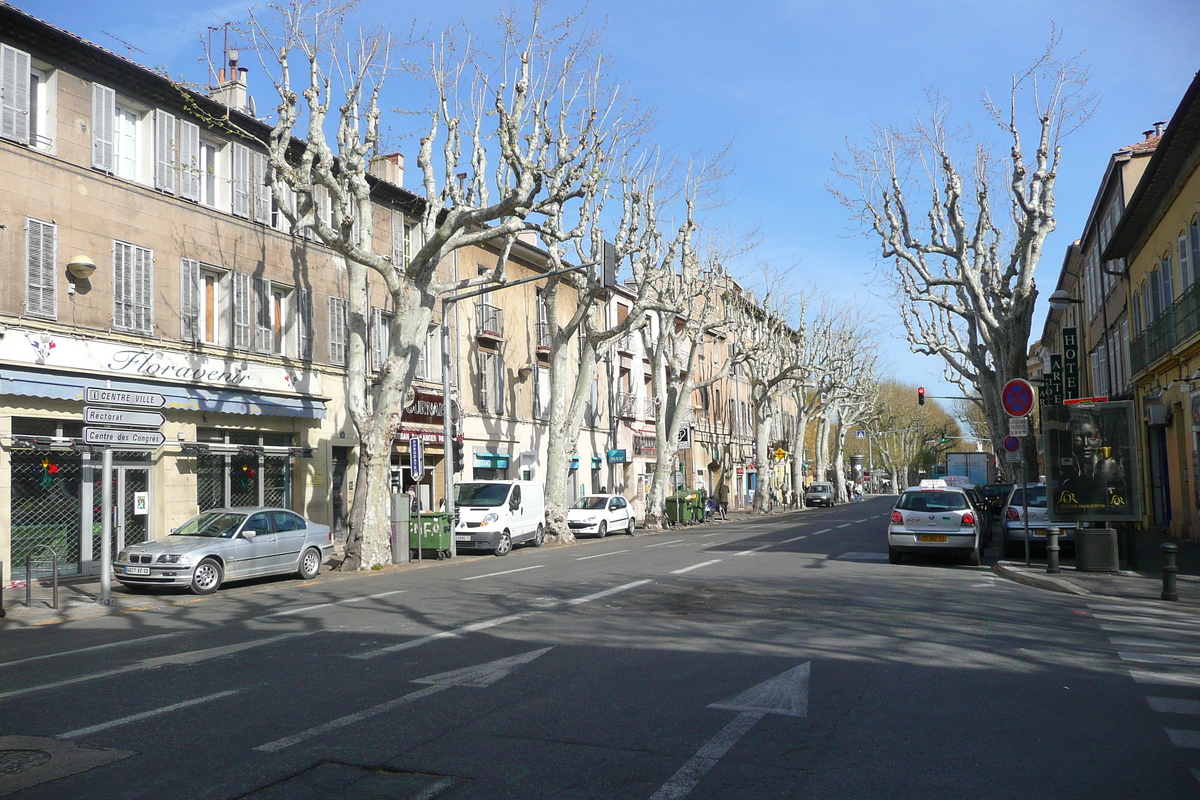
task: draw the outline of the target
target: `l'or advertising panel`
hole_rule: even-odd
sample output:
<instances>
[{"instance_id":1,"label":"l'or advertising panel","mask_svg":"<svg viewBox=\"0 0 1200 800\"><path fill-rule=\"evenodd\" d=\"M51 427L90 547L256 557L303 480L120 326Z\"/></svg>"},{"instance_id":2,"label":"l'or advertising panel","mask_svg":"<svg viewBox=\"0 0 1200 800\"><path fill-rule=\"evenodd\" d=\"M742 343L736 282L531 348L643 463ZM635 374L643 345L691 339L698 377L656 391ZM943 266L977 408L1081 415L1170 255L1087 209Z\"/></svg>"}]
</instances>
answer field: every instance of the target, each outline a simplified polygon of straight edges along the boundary
<instances>
[{"instance_id":1,"label":"l'or advertising panel","mask_svg":"<svg viewBox=\"0 0 1200 800\"><path fill-rule=\"evenodd\" d=\"M1133 521L1141 517L1136 453L1133 404L1127 401L1090 404L1055 405L1042 407L1042 426L1046 456L1048 509L1051 520L1059 522L1100 521Z\"/></svg>"}]
</instances>

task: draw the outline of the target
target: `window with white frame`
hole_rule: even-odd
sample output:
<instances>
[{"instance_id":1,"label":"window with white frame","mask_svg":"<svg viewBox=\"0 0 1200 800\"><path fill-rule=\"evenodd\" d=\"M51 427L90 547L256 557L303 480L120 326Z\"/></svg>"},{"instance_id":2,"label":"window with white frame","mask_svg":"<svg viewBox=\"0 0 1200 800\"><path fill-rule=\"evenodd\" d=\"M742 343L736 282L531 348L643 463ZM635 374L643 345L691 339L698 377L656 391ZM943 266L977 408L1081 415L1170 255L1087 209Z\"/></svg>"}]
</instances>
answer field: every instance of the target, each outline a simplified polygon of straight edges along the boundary
<instances>
[{"instance_id":1,"label":"window with white frame","mask_svg":"<svg viewBox=\"0 0 1200 800\"><path fill-rule=\"evenodd\" d=\"M148 335L152 333L153 250L120 241L113 241L113 287L114 301L113 322L115 329Z\"/></svg>"},{"instance_id":2,"label":"window with white frame","mask_svg":"<svg viewBox=\"0 0 1200 800\"><path fill-rule=\"evenodd\" d=\"M222 285L224 273L218 268L202 264L195 259L181 259L180 280L180 315L181 325L180 336L182 341L218 345L223 344L221 332L228 327L224 320L222 301Z\"/></svg>"},{"instance_id":3,"label":"window with white frame","mask_svg":"<svg viewBox=\"0 0 1200 800\"><path fill-rule=\"evenodd\" d=\"M55 95L57 72L45 65L35 64L29 53L7 45L0 45L0 137L47 152L54 151L56 112Z\"/></svg>"},{"instance_id":4,"label":"window with white frame","mask_svg":"<svg viewBox=\"0 0 1200 800\"><path fill-rule=\"evenodd\" d=\"M149 138L144 131L148 112L123 98L116 98L113 110L113 174L127 180L147 183L147 155L144 151Z\"/></svg>"},{"instance_id":5,"label":"window with white frame","mask_svg":"<svg viewBox=\"0 0 1200 800\"><path fill-rule=\"evenodd\" d=\"M1123 391L1132 382L1132 371L1130 349L1130 340L1129 321L1126 319L1122 321L1119 329L1120 349L1122 356L1123 367L1120 385L1116 387L1118 391Z\"/></svg>"},{"instance_id":6,"label":"window with white frame","mask_svg":"<svg viewBox=\"0 0 1200 800\"><path fill-rule=\"evenodd\" d=\"M289 355L292 326L291 301L291 289L256 275L254 279L255 307L255 348L256 352L280 355Z\"/></svg>"},{"instance_id":7,"label":"window with white frame","mask_svg":"<svg viewBox=\"0 0 1200 800\"><path fill-rule=\"evenodd\" d=\"M252 276L243 272L232 272L231 277L231 305L232 341L234 349L246 351L251 349L253 333L254 311L252 283Z\"/></svg>"},{"instance_id":8,"label":"window with white frame","mask_svg":"<svg viewBox=\"0 0 1200 800\"><path fill-rule=\"evenodd\" d=\"M32 316L48 319L57 319L56 283L57 279L56 239L57 231L56 224L29 218L26 223L26 313Z\"/></svg>"},{"instance_id":9,"label":"window with white frame","mask_svg":"<svg viewBox=\"0 0 1200 800\"><path fill-rule=\"evenodd\" d=\"M441 376L441 350L440 327L435 324L431 324L426 333L421 350L419 354L416 376L426 380L439 380Z\"/></svg>"},{"instance_id":10,"label":"window with white frame","mask_svg":"<svg viewBox=\"0 0 1200 800\"><path fill-rule=\"evenodd\" d=\"M330 361L333 365L344 366L348 363L348 303L345 299L336 297L329 297L329 339Z\"/></svg>"},{"instance_id":11,"label":"window with white frame","mask_svg":"<svg viewBox=\"0 0 1200 800\"><path fill-rule=\"evenodd\" d=\"M538 365L535 372L533 418L543 420L549 418L551 394L550 371L548 366Z\"/></svg>"},{"instance_id":12,"label":"window with white frame","mask_svg":"<svg viewBox=\"0 0 1200 800\"><path fill-rule=\"evenodd\" d=\"M480 400L480 409L483 413L491 415L499 415L504 413L503 395L504 391L504 359L498 352L484 350L478 353Z\"/></svg>"},{"instance_id":13,"label":"window with white frame","mask_svg":"<svg viewBox=\"0 0 1200 800\"><path fill-rule=\"evenodd\" d=\"M298 351L298 357L304 361L312 361L315 335L312 294L312 289L296 288L296 308Z\"/></svg>"},{"instance_id":14,"label":"window with white frame","mask_svg":"<svg viewBox=\"0 0 1200 800\"><path fill-rule=\"evenodd\" d=\"M381 371L390 351L390 327L392 315L381 308L373 307L371 311L371 318L369 335L371 359L370 368L371 372L376 373ZM423 377L419 368L417 377Z\"/></svg>"},{"instance_id":15,"label":"window with white frame","mask_svg":"<svg viewBox=\"0 0 1200 800\"><path fill-rule=\"evenodd\" d=\"M224 183L221 179L224 171L221 162L221 146L216 142L203 137L198 142L199 164L199 181L197 202L210 207L217 207L221 202L220 191Z\"/></svg>"}]
</instances>

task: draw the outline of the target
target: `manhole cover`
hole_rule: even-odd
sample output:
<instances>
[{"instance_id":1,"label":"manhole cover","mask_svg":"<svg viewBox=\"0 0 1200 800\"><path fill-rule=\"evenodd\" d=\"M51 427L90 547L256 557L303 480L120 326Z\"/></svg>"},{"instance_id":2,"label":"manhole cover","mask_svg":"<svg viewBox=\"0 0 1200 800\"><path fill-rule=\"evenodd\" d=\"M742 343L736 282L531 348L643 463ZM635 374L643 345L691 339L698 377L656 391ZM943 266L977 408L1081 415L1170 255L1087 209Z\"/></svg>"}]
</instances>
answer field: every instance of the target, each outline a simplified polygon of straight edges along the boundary
<instances>
[{"instance_id":1,"label":"manhole cover","mask_svg":"<svg viewBox=\"0 0 1200 800\"><path fill-rule=\"evenodd\" d=\"M0 774L7 775L15 775L38 767L50 761L52 757L50 753L44 750L30 749L10 749L8 750L0 750Z\"/></svg>"}]
</instances>

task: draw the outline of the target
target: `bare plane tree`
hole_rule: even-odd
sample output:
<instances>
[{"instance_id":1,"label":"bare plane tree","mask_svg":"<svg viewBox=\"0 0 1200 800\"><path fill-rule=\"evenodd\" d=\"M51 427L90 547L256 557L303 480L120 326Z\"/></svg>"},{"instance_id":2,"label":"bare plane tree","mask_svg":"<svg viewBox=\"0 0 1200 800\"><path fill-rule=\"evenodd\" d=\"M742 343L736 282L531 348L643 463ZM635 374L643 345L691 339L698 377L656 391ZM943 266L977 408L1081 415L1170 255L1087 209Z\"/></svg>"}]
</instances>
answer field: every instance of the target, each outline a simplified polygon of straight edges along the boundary
<instances>
[{"instance_id":1,"label":"bare plane tree","mask_svg":"<svg viewBox=\"0 0 1200 800\"><path fill-rule=\"evenodd\" d=\"M985 142L978 141L965 174L956 161L957 142L948 125L947 103L937 94L930 94L931 112L909 129L877 128L872 142L854 147L834 165L843 186L831 188L880 244L882 257L894 267L893 279L909 344L914 352L943 358L949 378L967 393L982 396L993 443L1007 435L999 391L1010 378L1025 377L1027 347L1036 293L1033 278L1047 235L1055 229L1055 187L1062 139L1088 119L1095 101L1082 93L1088 77L1075 58L1062 59L1054 53L1060 38L1056 33L1046 51L1027 71L1013 77L1007 105L1002 108L987 100L984 106L1004 134L1008 152L1004 159L994 158ZM1027 154L1020 130L1028 114L1037 133L1033 154Z\"/></svg>"}]
</instances>

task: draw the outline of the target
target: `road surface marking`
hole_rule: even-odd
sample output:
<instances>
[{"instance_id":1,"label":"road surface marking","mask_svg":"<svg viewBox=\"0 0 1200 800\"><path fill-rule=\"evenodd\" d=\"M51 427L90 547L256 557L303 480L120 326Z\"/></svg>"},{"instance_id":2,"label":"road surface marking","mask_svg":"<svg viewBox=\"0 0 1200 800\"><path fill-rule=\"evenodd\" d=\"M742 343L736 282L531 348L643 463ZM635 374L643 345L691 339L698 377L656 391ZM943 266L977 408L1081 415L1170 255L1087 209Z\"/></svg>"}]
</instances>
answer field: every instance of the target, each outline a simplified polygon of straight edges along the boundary
<instances>
[{"instance_id":1,"label":"road surface marking","mask_svg":"<svg viewBox=\"0 0 1200 800\"><path fill-rule=\"evenodd\" d=\"M713 536L721 535L725 531L719 531L706 534L702 534L700 538L705 538Z\"/></svg>"},{"instance_id":2,"label":"road surface marking","mask_svg":"<svg viewBox=\"0 0 1200 800\"><path fill-rule=\"evenodd\" d=\"M706 561L673 571L669 574L682 574L697 569L714 564L719 563L722 559L714 559L712 560Z\"/></svg>"},{"instance_id":3,"label":"road surface marking","mask_svg":"<svg viewBox=\"0 0 1200 800\"><path fill-rule=\"evenodd\" d=\"M809 534L803 534L784 541L779 543L782 544L791 543L805 538Z\"/></svg>"},{"instance_id":4,"label":"road surface marking","mask_svg":"<svg viewBox=\"0 0 1200 800\"><path fill-rule=\"evenodd\" d=\"M1176 746L1196 749L1200 749L1200 731L1165 728L1165 731L1171 740Z\"/></svg>"},{"instance_id":5,"label":"road surface marking","mask_svg":"<svg viewBox=\"0 0 1200 800\"><path fill-rule=\"evenodd\" d=\"M393 591L321 604L275 612L258 617L257 619L263 619L278 616L283 616L301 613L308 611L344 604L359 602L402 593L407 590L397 590Z\"/></svg>"},{"instance_id":6,"label":"road surface marking","mask_svg":"<svg viewBox=\"0 0 1200 800\"><path fill-rule=\"evenodd\" d=\"M434 800L442 795L445 790L450 788L457 784L460 779L453 777L446 777L428 786L423 790L417 794L412 796L411 800Z\"/></svg>"},{"instance_id":7,"label":"road surface marking","mask_svg":"<svg viewBox=\"0 0 1200 800\"><path fill-rule=\"evenodd\" d=\"M182 631L177 631L136 638L110 643L26 658L7 662L0 663L0 668L18 665L56 657L73 655L136 643L140 643L179 635Z\"/></svg>"},{"instance_id":8,"label":"road surface marking","mask_svg":"<svg viewBox=\"0 0 1200 800\"><path fill-rule=\"evenodd\" d=\"M240 690L228 690L177 703L114 720L60 734L54 738L61 739L67 739L78 738L112 728L147 719L180 709L190 707L235 694Z\"/></svg>"},{"instance_id":9,"label":"road surface marking","mask_svg":"<svg viewBox=\"0 0 1200 800\"><path fill-rule=\"evenodd\" d=\"M1147 625L1131 624L1103 624L1099 626L1102 631L1113 633L1132 633L1151 634L1158 637L1178 639L1186 639L1200 637L1200 630L1161 629L1152 631Z\"/></svg>"},{"instance_id":10,"label":"road surface marking","mask_svg":"<svg viewBox=\"0 0 1200 800\"><path fill-rule=\"evenodd\" d=\"M836 560L869 561L884 561L889 559L888 553L859 552L848 552L836 557Z\"/></svg>"},{"instance_id":11,"label":"road surface marking","mask_svg":"<svg viewBox=\"0 0 1200 800\"><path fill-rule=\"evenodd\" d=\"M709 708L738 711L738 715L713 737L652 796L651 800L679 800L689 794L703 776L712 769L733 746L743 736L768 713L799 717L807 716L810 662L806 662L722 702L711 704Z\"/></svg>"},{"instance_id":12,"label":"road surface marking","mask_svg":"<svg viewBox=\"0 0 1200 800\"><path fill-rule=\"evenodd\" d=\"M1120 647L1130 647L1163 648L1180 651L1200 652L1200 644L1192 644L1163 639L1148 639L1132 637L1109 637L1110 644Z\"/></svg>"},{"instance_id":13,"label":"road surface marking","mask_svg":"<svg viewBox=\"0 0 1200 800\"><path fill-rule=\"evenodd\" d=\"M1111 622L1121 622L1127 624L1135 624L1147 627L1159 627L1169 629L1190 629L1195 630L1200 629L1197 620L1186 620L1182 619L1176 620L1162 619L1157 617L1112 615L1106 614L1093 614L1096 620Z\"/></svg>"},{"instance_id":14,"label":"road surface marking","mask_svg":"<svg viewBox=\"0 0 1200 800\"><path fill-rule=\"evenodd\" d=\"M835 526L838 528L843 528L848 527L853 524L856 524L853 522L848 522Z\"/></svg>"},{"instance_id":15,"label":"road surface marking","mask_svg":"<svg viewBox=\"0 0 1200 800\"><path fill-rule=\"evenodd\" d=\"M646 545L646 549L665 546L665 545L674 544L685 540L670 540L672 541L658 543L650 545Z\"/></svg>"},{"instance_id":16,"label":"road surface marking","mask_svg":"<svg viewBox=\"0 0 1200 800\"><path fill-rule=\"evenodd\" d=\"M617 554L629 552L628 548L623 550L621 550L604 553L593 555L586 556L577 558L576 560L587 560L596 558L605 557Z\"/></svg>"},{"instance_id":17,"label":"road surface marking","mask_svg":"<svg viewBox=\"0 0 1200 800\"><path fill-rule=\"evenodd\" d=\"M1164 713L1168 713L1188 715L1200 715L1200 701L1163 697L1147 696L1146 699L1152 710Z\"/></svg>"},{"instance_id":18,"label":"road surface marking","mask_svg":"<svg viewBox=\"0 0 1200 800\"><path fill-rule=\"evenodd\" d=\"M826 528L828 529L824 529L817 531L812 532L811 535L816 535L832 531L832 529Z\"/></svg>"},{"instance_id":19,"label":"road surface marking","mask_svg":"<svg viewBox=\"0 0 1200 800\"><path fill-rule=\"evenodd\" d=\"M543 568L547 565L543 564L508 570L469 577L460 580L469 581L480 579L493 577L521 572L536 569Z\"/></svg>"},{"instance_id":20,"label":"road surface marking","mask_svg":"<svg viewBox=\"0 0 1200 800\"><path fill-rule=\"evenodd\" d=\"M473 623L454 629L433 634L427 636L393 645L348 656L357 660L365 660L391 653L420 646L437 640L456 637L461 634L483 630L509 622L524 618L538 612L523 612Z\"/></svg>"},{"instance_id":21,"label":"road surface marking","mask_svg":"<svg viewBox=\"0 0 1200 800\"><path fill-rule=\"evenodd\" d=\"M1200 676L1190 674L1168 673L1162 673L1138 670L1129 670L1131 677L1140 684L1164 685L1194 687L1200 687Z\"/></svg>"},{"instance_id":22,"label":"road surface marking","mask_svg":"<svg viewBox=\"0 0 1200 800\"><path fill-rule=\"evenodd\" d=\"M1094 612L1116 612L1125 613L1134 612L1138 614L1152 614L1164 617L1169 617L1195 620L1195 614L1149 606L1141 606L1117 604L1092 603L1086 606Z\"/></svg>"},{"instance_id":23,"label":"road surface marking","mask_svg":"<svg viewBox=\"0 0 1200 800\"><path fill-rule=\"evenodd\" d=\"M742 556L752 554L763 550L773 546L775 543L768 543L754 548L735 553L735 556Z\"/></svg>"},{"instance_id":24,"label":"road surface marking","mask_svg":"<svg viewBox=\"0 0 1200 800\"><path fill-rule=\"evenodd\" d=\"M1182 655L1155 653L1147 653L1120 651L1117 654L1121 660L1139 663L1164 664L1188 666L1200 665L1200 656L1190 655Z\"/></svg>"},{"instance_id":25,"label":"road surface marking","mask_svg":"<svg viewBox=\"0 0 1200 800\"><path fill-rule=\"evenodd\" d=\"M148 659L123 667L78 676L53 682L0 693L0 700L35 692L126 673L144 670L169 665L188 665L301 636L309 635L316 631L305 631L279 635L237 644L204 649Z\"/></svg>"},{"instance_id":26,"label":"road surface marking","mask_svg":"<svg viewBox=\"0 0 1200 800\"><path fill-rule=\"evenodd\" d=\"M518 666L528 663L549 651L550 646L516 656L505 658L475 666L451 671L411 681L430 685L425 688L375 706L362 710L283 738L258 746L255 750L266 752L276 752L330 731L350 725L439 692L457 686L485 688L511 673Z\"/></svg>"},{"instance_id":27,"label":"road surface marking","mask_svg":"<svg viewBox=\"0 0 1200 800\"><path fill-rule=\"evenodd\" d=\"M571 605L576 605L588 602L605 597L650 583L652 583L652 579L644 579L578 598L574 598L566 602Z\"/></svg>"}]
</instances>

